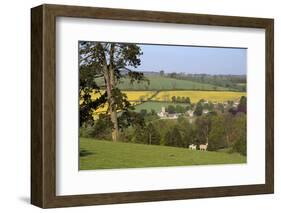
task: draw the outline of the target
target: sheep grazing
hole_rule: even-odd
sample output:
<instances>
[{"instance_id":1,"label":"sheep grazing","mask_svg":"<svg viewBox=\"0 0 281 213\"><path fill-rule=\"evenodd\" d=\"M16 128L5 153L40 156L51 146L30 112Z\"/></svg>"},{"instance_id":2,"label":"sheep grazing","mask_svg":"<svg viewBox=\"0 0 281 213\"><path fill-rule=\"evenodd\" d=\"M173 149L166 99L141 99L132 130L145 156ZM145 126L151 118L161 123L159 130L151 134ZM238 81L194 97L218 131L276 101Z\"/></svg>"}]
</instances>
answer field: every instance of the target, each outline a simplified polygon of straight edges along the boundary
<instances>
[{"instance_id":1,"label":"sheep grazing","mask_svg":"<svg viewBox=\"0 0 281 213\"><path fill-rule=\"evenodd\" d=\"M190 146L189 144L189 149L192 150L196 150L196 148L197 146L193 144L191 144Z\"/></svg>"},{"instance_id":2,"label":"sheep grazing","mask_svg":"<svg viewBox=\"0 0 281 213\"><path fill-rule=\"evenodd\" d=\"M201 152L202 151L207 151L208 143L204 144L200 144L199 148Z\"/></svg>"}]
</instances>

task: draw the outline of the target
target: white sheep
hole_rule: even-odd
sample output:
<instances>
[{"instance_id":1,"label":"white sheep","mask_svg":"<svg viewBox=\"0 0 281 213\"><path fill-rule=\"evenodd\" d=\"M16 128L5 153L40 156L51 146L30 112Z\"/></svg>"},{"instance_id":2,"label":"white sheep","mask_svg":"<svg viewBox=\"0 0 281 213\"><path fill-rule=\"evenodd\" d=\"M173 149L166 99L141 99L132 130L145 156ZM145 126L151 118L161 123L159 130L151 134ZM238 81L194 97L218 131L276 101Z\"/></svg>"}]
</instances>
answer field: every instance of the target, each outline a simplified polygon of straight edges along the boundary
<instances>
[{"instance_id":1,"label":"white sheep","mask_svg":"<svg viewBox=\"0 0 281 213\"><path fill-rule=\"evenodd\" d=\"M204 144L200 144L199 148L201 152L202 151L207 151L208 143Z\"/></svg>"},{"instance_id":2,"label":"white sheep","mask_svg":"<svg viewBox=\"0 0 281 213\"><path fill-rule=\"evenodd\" d=\"M189 144L189 149L194 150L196 150L197 146L198 145L191 144L190 146Z\"/></svg>"}]
</instances>

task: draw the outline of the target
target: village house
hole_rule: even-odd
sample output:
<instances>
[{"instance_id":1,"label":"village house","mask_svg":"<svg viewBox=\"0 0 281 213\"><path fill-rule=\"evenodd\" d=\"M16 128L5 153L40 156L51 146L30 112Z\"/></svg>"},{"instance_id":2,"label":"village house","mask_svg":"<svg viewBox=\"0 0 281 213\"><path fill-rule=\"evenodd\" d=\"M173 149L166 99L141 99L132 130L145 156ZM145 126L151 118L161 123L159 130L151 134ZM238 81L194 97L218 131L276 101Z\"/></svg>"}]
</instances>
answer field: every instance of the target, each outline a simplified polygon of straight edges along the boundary
<instances>
[{"instance_id":1,"label":"village house","mask_svg":"<svg viewBox=\"0 0 281 213\"><path fill-rule=\"evenodd\" d=\"M162 107L160 112L156 114L161 118L167 117L168 113L166 112L165 107Z\"/></svg>"},{"instance_id":2,"label":"village house","mask_svg":"<svg viewBox=\"0 0 281 213\"><path fill-rule=\"evenodd\" d=\"M208 109L204 109L202 112L202 114L208 114L209 112L209 110Z\"/></svg>"},{"instance_id":3,"label":"village house","mask_svg":"<svg viewBox=\"0 0 281 213\"><path fill-rule=\"evenodd\" d=\"M186 113L189 117L193 117L194 115L194 111L193 110L188 110Z\"/></svg>"},{"instance_id":4,"label":"village house","mask_svg":"<svg viewBox=\"0 0 281 213\"><path fill-rule=\"evenodd\" d=\"M162 107L160 112L156 114L161 118L159 119L178 119L179 115L181 115L181 113L175 113L169 114L171 113L166 112L165 107Z\"/></svg>"}]
</instances>

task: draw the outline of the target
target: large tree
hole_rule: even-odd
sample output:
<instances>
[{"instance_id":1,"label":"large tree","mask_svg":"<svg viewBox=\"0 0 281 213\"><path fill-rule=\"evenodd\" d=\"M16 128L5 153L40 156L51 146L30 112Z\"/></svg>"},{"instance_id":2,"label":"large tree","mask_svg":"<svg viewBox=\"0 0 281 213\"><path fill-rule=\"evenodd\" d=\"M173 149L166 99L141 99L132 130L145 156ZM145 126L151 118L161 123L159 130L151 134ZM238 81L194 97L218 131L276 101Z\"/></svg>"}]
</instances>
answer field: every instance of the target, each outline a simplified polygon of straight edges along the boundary
<instances>
[{"instance_id":1,"label":"large tree","mask_svg":"<svg viewBox=\"0 0 281 213\"><path fill-rule=\"evenodd\" d=\"M147 144L151 144L158 145L160 144L160 135L159 133L152 123L149 123L146 128L145 130L147 139Z\"/></svg>"},{"instance_id":2,"label":"large tree","mask_svg":"<svg viewBox=\"0 0 281 213\"><path fill-rule=\"evenodd\" d=\"M225 138L225 131L224 124L224 120L222 115L218 115L216 116L212 116L211 119L211 130L209 133L209 143L208 150L213 151L215 151L219 149L226 148L227 146L227 142Z\"/></svg>"},{"instance_id":3,"label":"large tree","mask_svg":"<svg viewBox=\"0 0 281 213\"><path fill-rule=\"evenodd\" d=\"M247 98L244 96L243 95L240 99L240 101L238 107L238 112L242 112L246 113L247 111Z\"/></svg>"},{"instance_id":4,"label":"large tree","mask_svg":"<svg viewBox=\"0 0 281 213\"><path fill-rule=\"evenodd\" d=\"M127 100L127 96L119 90L117 86L121 79L126 77L129 78L131 83L136 81L139 82L146 79L142 73L131 70L140 65L141 62L140 57L142 53L140 47L134 44L93 42L87 41L81 41L79 44L79 60L80 76L82 71L86 69L89 79L86 78L86 82L90 82L90 84L82 85L81 87L81 78L80 81L80 105L83 106L80 110L80 115L83 108L84 121L90 118L93 110L94 110L99 106L106 103L108 107L106 113L109 114L112 124L112 140L117 142L119 129L117 113L118 110L127 110L130 108L130 104ZM100 92L102 97L96 100L91 100L91 94L93 91ZM103 84L97 85L93 79L100 77L103 79ZM104 90L106 92L101 93L100 90ZM80 120L80 126L83 121Z\"/></svg>"},{"instance_id":5,"label":"large tree","mask_svg":"<svg viewBox=\"0 0 281 213\"><path fill-rule=\"evenodd\" d=\"M199 140L197 142L200 144L205 144L209 142L209 134L211 130L211 116L209 115L203 115L205 116L198 117L195 122L196 127L197 137L195 137Z\"/></svg>"}]
</instances>

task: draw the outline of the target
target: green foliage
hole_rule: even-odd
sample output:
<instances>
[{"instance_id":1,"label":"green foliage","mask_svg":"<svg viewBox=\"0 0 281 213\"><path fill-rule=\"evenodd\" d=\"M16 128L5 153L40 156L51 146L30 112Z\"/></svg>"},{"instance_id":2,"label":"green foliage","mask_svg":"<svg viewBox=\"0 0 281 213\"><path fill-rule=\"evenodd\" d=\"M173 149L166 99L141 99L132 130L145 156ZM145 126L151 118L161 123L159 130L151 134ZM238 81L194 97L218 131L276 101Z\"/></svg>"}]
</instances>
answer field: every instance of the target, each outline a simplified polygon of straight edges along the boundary
<instances>
[{"instance_id":1,"label":"green foliage","mask_svg":"<svg viewBox=\"0 0 281 213\"><path fill-rule=\"evenodd\" d=\"M145 109L141 109L140 111L140 115L144 117L147 115L147 110Z\"/></svg>"},{"instance_id":2,"label":"green foliage","mask_svg":"<svg viewBox=\"0 0 281 213\"><path fill-rule=\"evenodd\" d=\"M208 150L212 151L216 151L219 149L226 148L227 146L227 144L225 138L225 132L223 118L222 116L212 116L211 120L212 126L211 130L209 134Z\"/></svg>"},{"instance_id":3,"label":"green foliage","mask_svg":"<svg viewBox=\"0 0 281 213\"><path fill-rule=\"evenodd\" d=\"M133 127L129 127L125 129L122 129L119 134L119 140L125 142L132 142L134 141L135 133L135 129Z\"/></svg>"},{"instance_id":4,"label":"green foliage","mask_svg":"<svg viewBox=\"0 0 281 213\"><path fill-rule=\"evenodd\" d=\"M187 104L185 107L185 111L191 110L192 108L191 104Z\"/></svg>"},{"instance_id":5,"label":"green foliage","mask_svg":"<svg viewBox=\"0 0 281 213\"><path fill-rule=\"evenodd\" d=\"M136 82L147 81L143 73L130 70L131 67L135 68L139 66L141 62L140 57L142 54L140 47L136 44L118 43L92 42L90 41L79 41L79 86L80 108L80 126L82 126L84 122L93 121L93 111L107 102L109 109L107 113L111 113L111 122L113 123L112 130L112 139L117 141L118 135L118 121L116 117L117 110L122 110L126 111L132 109L130 104L127 100L127 96L121 92L120 88L117 87L117 83L123 78L127 78L131 83ZM99 92L101 88L107 91L96 100L92 100L91 95L93 91ZM97 78L101 78L103 83L98 85L95 80ZM122 71L126 70L126 72Z\"/></svg>"},{"instance_id":6,"label":"green foliage","mask_svg":"<svg viewBox=\"0 0 281 213\"><path fill-rule=\"evenodd\" d=\"M197 116L201 116L203 112L203 107L201 102L199 101L196 106L195 111L194 109L194 114Z\"/></svg>"},{"instance_id":7,"label":"green foliage","mask_svg":"<svg viewBox=\"0 0 281 213\"><path fill-rule=\"evenodd\" d=\"M173 137L173 142L174 146L179 147L184 147L183 141L181 135L181 134L178 127L176 126L175 126L172 131L171 133L172 139Z\"/></svg>"},{"instance_id":8,"label":"green foliage","mask_svg":"<svg viewBox=\"0 0 281 213\"><path fill-rule=\"evenodd\" d=\"M79 77L79 96L80 100L79 115L79 124L80 128L84 123L93 123L94 119L92 115L94 111L95 110L106 102L106 93L100 96L97 100L93 101L91 97L92 92L94 91L99 92L100 87L96 84L95 79L95 78L99 74L95 71L93 66L81 66L79 72L80 72Z\"/></svg>"},{"instance_id":9,"label":"green foliage","mask_svg":"<svg viewBox=\"0 0 281 213\"><path fill-rule=\"evenodd\" d=\"M238 152L243 155L246 155L247 149L247 141L246 128L247 130L246 123L246 115L243 113L239 113L241 114L236 115L234 121L234 127L236 135L237 136L233 139L235 140L233 147L233 151Z\"/></svg>"},{"instance_id":10,"label":"green foliage","mask_svg":"<svg viewBox=\"0 0 281 213\"><path fill-rule=\"evenodd\" d=\"M175 97L177 96L172 96L171 99L173 103L180 103L191 104L191 101L189 97L181 96L182 97L179 96Z\"/></svg>"},{"instance_id":11,"label":"green foliage","mask_svg":"<svg viewBox=\"0 0 281 213\"><path fill-rule=\"evenodd\" d=\"M181 105L176 105L175 110L176 113L184 113L185 112L185 108Z\"/></svg>"},{"instance_id":12,"label":"green foliage","mask_svg":"<svg viewBox=\"0 0 281 213\"><path fill-rule=\"evenodd\" d=\"M159 145L160 143L160 135L158 131L156 129L152 123L151 124L150 122L146 128L145 134L146 139L146 143L148 144Z\"/></svg>"},{"instance_id":13,"label":"green foliage","mask_svg":"<svg viewBox=\"0 0 281 213\"><path fill-rule=\"evenodd\" d=\"M146 143L145 133L144 129L140 128L136 128L135 130L135 134L133 135L135 135L134 142L135 143L143 144Z\"/></svg>"},{"instance_id":14,"label":"green foliage","mask_svg":"<svg viewBox=\"0 0 281 213\"><path fill-rule=\"evenodd\" d=\"M139 112L143 109L146 109L149 113L149 111L154 110L155 114L156 112L160 112L162 107L165 107L167 109L168 106L173 104L170 102L160 102L152 101L148 101L141 104L137 105L134 106L135 110L133 111ZM187 105L183 104L178 104L176 105L180 105L184 107Z\"/></svg>"},{"instance_id":15,"label":"green foliage","mask_svg":"<svg viewBox=\"0 0 281 213\"><path fill-rule=\"evenodd\" d=\"M171 133L172 132L168 130L165 135L164 140L164 145L169 146L173 146L174 144L173 143L173 139Z\"/></svg>"},{"instance_id":16,"label":"green foliage","mask_svg":"<svg viewBox=\"0 0 281 213\"><path fill-rule=\"evenodd\" d=\"M224 113L224 105L222 103L218 103L217 108L218 106L218 110L222 113Z\"/></svg>"},{"instance_id":17,"label":"green foliage","mask_svg":"<svg viewBox=\"0 0 281 213\"><path fill-rule=\"evenodd\" d=\"M240 101L238 107L238 112L241 112L246 113L247 111L247 98L244 96L243 95L240 99Z\"/></svg>"},{"instance_id":18,"label":"green foliage","mask_svg":"<svg viewBox=\"0 0 281 213\"><path fill-rule=\"evenodd\" d=\"M246 138L242 136L236 141L236 142L233 147L233 151L236 152L237 152L245 156L246 156L247 152L247 147Z\"/></svg>"},{"instance_id":19,"label":"green foliage","mask_svg":"<svg viewBox=\"0 0 281 213\"><path fill-rule=\"evenodd\" d=\"M178 127L176 126L174 126L172 130L173 131L168 131L165 136L165 145L170 146L180 147L184 147L185 146L180 132Z\"/></svg>"},{"instance_id":20,"label":"green foliage","mask_svg":"<svg viewBox=\"0 0 281 213\"><path fill-rule=\"evenodd\" d=\"M139 128L143 128L145 125L144 115L140 113L133 111L128 110L121 113L122 114L118 117L118 121L119 127L122 131L123 130L131 126L135 127L135 126Z\"/></svg>"},{"instance_id":21,"label":"green foliage","mask_svg":"<svg viewBox=\"0 0 281 213\"><path fill-rule=\"evenodd\" d=\"M195 144L199 145L200 144L204 144L208 143L208 140L209 134L211 130L212 123L211 122L210 116L208 116L204 115L197 118L195 122L195 131L196 133Z\"/></svg>"},{"instance_id":22,"label":"green foliage","mask_svg":"<svg viewBox=\"0 0 281 213\"><path fill-rule=\"evenodd\" d=\"M160 135L158 131L156 129L152 123L150 123L144 128L138 128L140 127L135 128L135 135L134 142L137 143L146 144L150 144L159 145L160 143Z\"/></svg>"},{"instance_id":23,"label":"green foliage","mask_svg":"<svg viewBox=\"0 0 281 213\"><path fill-rule=\"evenodd\" d=\"M176 107L173 105L168 105L167 110L168 113L170 114L174 114L176 111Z\"/></svg>"},{"instance_id":24,"label":"green foliage","mask_svg":"<svg viewBox=\"0 0 281 213\"><path fill-rule=\"evenodd\" d=\"M110 140L111 138L111 128L112 124L109 117L107 116L101 116L94 124L93 126L87 125L82 125L84 126L80 127L79 132L81 137L90 137L100 139Z\"/></svg>"},{"instance_id":25,"label":"green foliage","mask_svg":"<svg viewBox=\"0 0 281 213\"><path fill-rule=\"evenodd\" d=\"M179 117L177 126L181 134L182 138L182 145L183 147L187 147L191 144L194 144L195 142L195 138L194 131L191 124L190 123L187 119L183 117Z\"/></svg>"}]
</instances>

